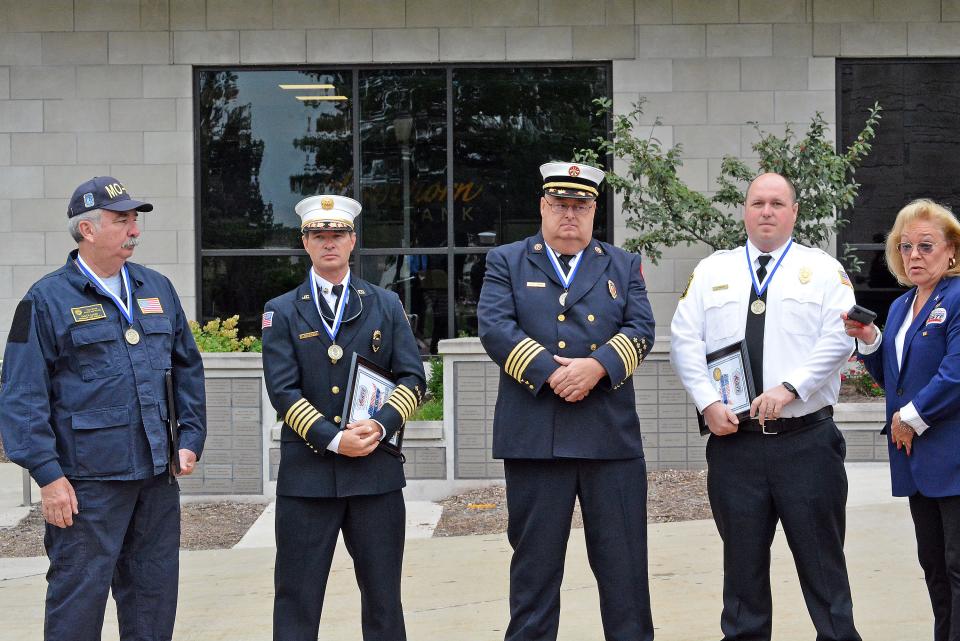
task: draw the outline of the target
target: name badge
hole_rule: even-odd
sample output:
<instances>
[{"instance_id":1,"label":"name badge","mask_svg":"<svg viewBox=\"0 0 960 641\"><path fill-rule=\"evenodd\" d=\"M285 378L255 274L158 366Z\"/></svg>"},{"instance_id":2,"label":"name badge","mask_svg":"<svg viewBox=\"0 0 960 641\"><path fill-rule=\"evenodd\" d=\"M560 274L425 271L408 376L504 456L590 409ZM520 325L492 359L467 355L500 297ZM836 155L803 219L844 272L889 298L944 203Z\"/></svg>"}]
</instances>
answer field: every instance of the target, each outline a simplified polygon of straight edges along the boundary
<instances>
[{"instance_id":1,"label":"name badge","mask_svg":"<svg viewBox=\"0 0 960 641\"><path fill-rule=\"evenodd\" d=\"M728 289L728 284L723 284L721 285L713 286L711 291L719 291Z\"/></svg>"},{"instance_id":2,"label":"name badge","mask_svg":"<svg viewBox=\"0 0 960 641\"><path fill-rule=\"evenodd\" d=\"M106 318L106 315L103 306L99 304L80 307L71 308L71 313L75 322L84 322Z\"/></svg>"},{"instance_id":3,"label":"name badge","mask_svg":"<svg viewBox=\"0 0 960 641\"><path fill-rule=\"evenodd\" d=\"M545 282L531 281L527 281L526 286L529 287L543 288L547 287Z\"/></svg>"},{"instance_id":4,"label":"name badge","mask_svg":"<svg viewBox=\"0 0 960 641\"><path fill-rule=\"evenodd\" d=\"M303 340L314 337L319 336L319 331L310 331L312 332L303 333L299 335L299 340Z\"/></svg>"}]
</instances>

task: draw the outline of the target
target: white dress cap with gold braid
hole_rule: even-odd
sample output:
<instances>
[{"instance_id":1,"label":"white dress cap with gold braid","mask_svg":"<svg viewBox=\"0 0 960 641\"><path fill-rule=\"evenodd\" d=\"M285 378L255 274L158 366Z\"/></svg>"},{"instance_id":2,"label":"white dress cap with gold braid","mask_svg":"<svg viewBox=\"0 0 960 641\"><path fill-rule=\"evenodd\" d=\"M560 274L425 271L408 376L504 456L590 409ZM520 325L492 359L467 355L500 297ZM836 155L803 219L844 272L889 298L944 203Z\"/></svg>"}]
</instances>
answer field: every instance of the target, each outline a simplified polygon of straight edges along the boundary
<instances>
[{"instance_id":1,"label":"white dress cap with gold braid","mask_svg":"<svg viewBox=\"0 0 960 641\"><path fill-rule=\"evenodd\" d=\"M589 199L594 199L598 197L600 183L604 180L605 174L604 170L591 166L578 163L556 162L548 162L539 167L544 180L543 189L545 194L560 198Z\"/></svg>"},{"instance_id":2,"label":"white dress cap with gold braid","mask_svg":"<svg viewBox=\"0 0 960 641\"><path fill-rule=\"evenodd\" d=\"M301 231L316 230L354 230L354 219L360 214L362 207L358 201L348 197L337 195L315 195L302 200L295 206L295 211L301 218Z\"/></svg>"}]
</instances>

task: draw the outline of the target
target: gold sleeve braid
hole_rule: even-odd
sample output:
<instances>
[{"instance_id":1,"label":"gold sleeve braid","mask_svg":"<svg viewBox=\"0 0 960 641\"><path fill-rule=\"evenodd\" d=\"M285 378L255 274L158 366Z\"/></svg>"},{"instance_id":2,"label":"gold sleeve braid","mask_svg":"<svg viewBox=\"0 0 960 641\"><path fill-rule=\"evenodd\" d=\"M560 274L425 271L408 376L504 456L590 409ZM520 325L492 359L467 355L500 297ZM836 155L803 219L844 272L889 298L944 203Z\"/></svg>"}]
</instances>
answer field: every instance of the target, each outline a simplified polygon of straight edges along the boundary
<instances>
[{"instance_id":1,"label":"gold sleeve braid","mask_svg":"<svg viewBox=\"0 0 960 641\"><path fill-rule=\"evenodd\" d=\"M523 378L525 371L534 358L541 352L546 349L531 338L527 337L520 341L509 354L506 360L504 367L505 373L519 382L524 384L528 383Z\"/></svg>"},{"instance_id":2,"label":"gold sleeve braid","mask_svg":"<svg viewBox=\"0 0 960 641\"><path fill-rule=\"evenodd\" d=\"M631 376L635 369L639 366L640 358L638 351L627 336L622 333L618 333L611 338L608 342L621 359L624 365L625 373L625 379Z\"/></svg>"},{"instance_id":3,"label":"gold sleeve braid","mask_svg":"<svg viewBox=\"0 0 960 641\"><path fill-rule=\"evenodd\" d=\"M308 431L316 421L324 416L304 398L301 398L288 409L284 418L284 422L288 425L300 436L305 440Z\"/></svg>"},{"instance_id":4,"label":"gold sleeve braid","mask_svg":"<svg viewBox=\"0 0 960 641\"><path fill-rule=\"evenodd\" d=\"M400 415L403 422L406 422L415 412L419 404L417 396L412 390L404 385L398 385L389 396L385 404L392 406Z\"/></svg>"}]
</instances>

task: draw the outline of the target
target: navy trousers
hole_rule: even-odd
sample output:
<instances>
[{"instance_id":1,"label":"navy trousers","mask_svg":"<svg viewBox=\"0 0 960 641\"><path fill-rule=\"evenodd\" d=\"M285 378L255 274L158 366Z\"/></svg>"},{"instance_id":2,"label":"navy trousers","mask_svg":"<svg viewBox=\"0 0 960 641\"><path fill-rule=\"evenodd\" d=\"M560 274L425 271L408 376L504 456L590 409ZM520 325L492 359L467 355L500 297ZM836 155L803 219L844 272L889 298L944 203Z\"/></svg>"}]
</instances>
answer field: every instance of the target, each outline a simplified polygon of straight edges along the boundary
<instances>
[{"instance_id":1,"label":"navy trousers","mask_svg":"<svg viewBox=\"0 0 960 641\"><path fill-rule=\"evenodd\" d=\"M724 641L771 641L772 605L770 578L770 551L777 522L781 521L787 542L794 557L805 602L820 641L862 641L853 623L851 595L843 550L847 480L844 466L845 442L831 418L810 426L775 436L746 431L720 437L711 435L707 444L708 492L716 524L724 545L724 573L722 627Z\"/></svg>"},{"instance_id":2,"label":"navy trousers","mask_svg":"<svg viewBox=\"0 0 960 641\"><path fill-rule=\"evenodd\" d=\"M549 460L504 460L509 519L508 538L514 551L510 571L510 622L505 635L506 641L553 641L557 638L560 615L560 589L575 500L579 497L589 562L598 583L602 624L606 641L651 641L653 636L648 577L646 510L647 481L644 458L622 460L553 459Z\"/></svg>"},{"instance_id":3,"label":"navy trousers","mask_svg":"<svg viewBox=\"0 0 960 641\"><path fill-rule=\"evenodd\" d=\"M331 498L278 496L276 506L276 531L277 551L275 569L274 641L317 641L325 590L339 533L343 532L344 543L354 562L354 569L361 596L361 625L363 641L406 641L401 598L401 571L405 532L405 507L401 489L384 494Z\"/></svg>"},{"instance_id":4,"label":"navy trousers","mask_svg":"<svg viewBox=\"0 0 960 641\"><path fill-rule=\"evenodd\" d=\"M918 557L925 576L934 616L934 641L960 641L960 496L930 498L917 493L908 499L914 524L918 546Z\"/></svg>"},{"instance_id":5,"label":"navy trousers","mask_svg":"<svg viewBox=\"0 0 960 641\"><path fill-rule=\"evenodd\" d=\"M177 602L180 530L179 486L163 474L149 479L130 481L71 481L77 496L79 514L74 515L74 526L63 529L47 524L44 543L51 564L48 570L44 638L48 641L100 641L107 595L111 588L116 602L121 641L168 641L172 638Z\"/></svg>"}]
</instances>

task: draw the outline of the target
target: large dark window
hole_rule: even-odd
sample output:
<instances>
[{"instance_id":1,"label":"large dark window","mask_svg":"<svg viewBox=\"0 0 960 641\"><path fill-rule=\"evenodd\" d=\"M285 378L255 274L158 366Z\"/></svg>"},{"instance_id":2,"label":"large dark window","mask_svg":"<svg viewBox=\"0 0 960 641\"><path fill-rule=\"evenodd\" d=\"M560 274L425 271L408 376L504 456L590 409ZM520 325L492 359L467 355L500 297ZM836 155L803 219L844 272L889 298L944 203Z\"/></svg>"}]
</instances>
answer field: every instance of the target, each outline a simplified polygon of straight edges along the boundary
<instances>
[{"instance_id":1,"label":"large dark window","mask_svg":"<svg viewBox=\"0 0 960 641\"><path fill-rule=\"evenodd\" d=\"M527 236L539 228L539 165L550 160L568 160L575 148L587 146L608 130L608 123L596 115L591 99L611 95L609 64L512 66L345 67L318 69L199 69L195 72L197 136L199 315L203 320L240 313L242 333L257 333L263 304L305 279L310 262L302 248L294 204L307 195L332 192L357 198L363 205L352 268L359 277L396 292L405 305L423 352L434 351L440 338L477 333L476 305L488 249ZM599 203L594 235L610 240L610 194Z\"/></svg>"},{"instance_id":2,"label":"large dark window","mask_svg":"<svg viewBox=\"0 0 960 641\"><path fill-rule=\"evenodd\" d=\"M854 244L864 265L862 272L853 275L859 301L879 312L884 320L890 302L904 291L888 272L883 253L883 244L898 211L911 200L923 197L936 200L960 212L960 184L954 178L960 169L960 60L903 59L855 60L838 60L838 86L840 142L846 148L862 128L869 106L878 101L884 109L872 152L855 175L862 186L851 222L840 235L840 241Z\"/></svg>"}]
</instances>

